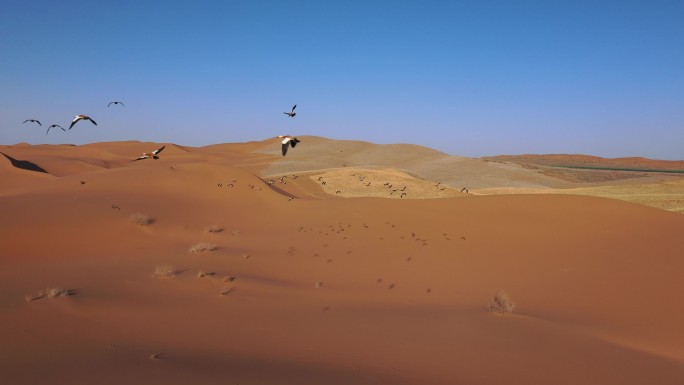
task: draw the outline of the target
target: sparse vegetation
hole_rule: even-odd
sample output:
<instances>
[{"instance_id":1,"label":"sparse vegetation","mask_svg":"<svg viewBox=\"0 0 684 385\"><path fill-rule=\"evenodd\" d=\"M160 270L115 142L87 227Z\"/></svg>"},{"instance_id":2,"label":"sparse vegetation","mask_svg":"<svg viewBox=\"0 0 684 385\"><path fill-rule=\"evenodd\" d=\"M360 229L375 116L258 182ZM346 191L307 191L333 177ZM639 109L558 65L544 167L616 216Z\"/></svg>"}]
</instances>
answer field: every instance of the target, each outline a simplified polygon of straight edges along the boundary
<instances>
[{"instance_id":1,"label":"sparse vegetation","mask_svg":"<svg viewBox=\"0 0 684 385\"><path fill-rule=\"evenodd\" d=\"M55 298L61 296L67 296L71 295L71 293L68 289L54 288L49 288L45 290L48 297L49 298Z\"/></svg>"},{"instance_id":2,"label":"sparse vegetation","mask_svg":"<svg viewBox=\"0 0 684 385\"><path fill-rule=\"evenodd\" d=\"M512 313L515 307L515 303L512 302L507 293L502 290L497 293L490 301L488 308L489 311L497 314L501 314Z\"/></svg>"},{"instance_id":3,"label":"sparse vegetation","mask_svg":"<svg viewBox=\"0 0 684 385\"><path fill-rule=\"evenodd\" d=\"M205 232L210 233L219 233L225 230L224 229L224 228L218 225L212 225L205 228Z\"/></svg>"},{"instance_id":4,"label":"sparse vegetation","mask_svg":"<svg viewBox=\"0 0 684 385\"><path fill-rule=\"evenodd\" d=\"M23 296L27 302L35 301L47 297L51 299L62 296L69 296L74 295L78 292L76 290L64 289L53 287L54 288L49 288L40 291L36 294L31 294Z\"/></svg>"},{"instance_id":5,"label":"sparse vegetation","mask_svg":"<svg viewBox=\"0 0 684 385\"><path fill-rule=\"evenodd\" d=\"M190 252L195 253L210 251L212 251L216 249L216 245L214 244L204 242L200 242L190 247L189 250Z\"/></svg>"},{"instance_id":6,"label":"sparse vegetation","mask_svg":"<svg viewBox=\"0 0 684 385\"><path fill-rule=\"evenodd\" d=\"M139 213L132 214L129 219L133 223L138 225L139 226L146 226L151 224L154 223L154 219L148 215L144 214L137 212Z\"/></svg>"},{"instance_id":7,"label":"sparse vegetation","mask_svg":"<svg viewBox=\"0 0 684 385\"><path fill-rule=\"evenodd\" d=\"M206 276L212 276L216 274L213 272L207 272L200 270L197 274L197 278L202 278Z\"/></svg>"},{"instance_id":8,"label":"sparse vegetation","mask_svg":"<svg viewBox=\"0 0 684 385\"><path fill-rule=\"evenodd\" d=\"M178 272L173 266L167 265L163 265L161 266L156 266L153 275L154 278L165 277L174 277Z\"/></svg>"},{"instance_id":9,"label":"sparse vegetation","mask_svg":"<svg viewBox=\"0 0 684 385\"><path fill-rule=\"evenodd\" d=\"M224 288L220 291L220 295L227 295L235 291L235 288L233 287L229 287L231 288Z\"/></svg>"}]
</instances>

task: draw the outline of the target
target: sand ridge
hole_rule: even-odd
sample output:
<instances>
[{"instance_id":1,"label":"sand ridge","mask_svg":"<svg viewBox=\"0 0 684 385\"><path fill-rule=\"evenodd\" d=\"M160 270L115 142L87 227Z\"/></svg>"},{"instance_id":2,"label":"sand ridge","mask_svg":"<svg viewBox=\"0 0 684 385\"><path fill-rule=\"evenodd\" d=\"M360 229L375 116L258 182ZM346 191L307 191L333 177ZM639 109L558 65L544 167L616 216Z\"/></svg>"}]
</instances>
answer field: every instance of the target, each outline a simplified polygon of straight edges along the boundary
<instances>
[{"instance_id":1,"label":"sand ridge","mask_svg":"<svg viewBox=\"0 0 684 385\"><path fill-rule=\"evenodd\" d=\"M141 152L158 148L156 143L129 142L53 148L14 146L0 150L61 175L17 169L8 161L2 164L4 182L0 190L2 248L0 252L0 317L3 327L0 349L0 376L11 383L265 384L451 384L529 383L592 384L680 384L684 378L684 312L677 306L684 284L681 280L684 220L681 214L612 199L564 194L516 194L491 196L461 193L459 188L438 189L437 181L424 179L402 169L375 166L298 170L296 156L307 157L304 145L281 157L275 139L262 142L197 148L168 145L159 160L129 161ZM486 310L490 298L503 289L516 304L513 314L495 315ZM416 195L441 192L452 195L426 199L390 198L387 181ZM388 196L362 196L366 182ZM100 150L108 165L91 162ZM48 289L68 290L50 299ZM24 178L26 172L41 176Z\"/></svg>"}]
</instances>

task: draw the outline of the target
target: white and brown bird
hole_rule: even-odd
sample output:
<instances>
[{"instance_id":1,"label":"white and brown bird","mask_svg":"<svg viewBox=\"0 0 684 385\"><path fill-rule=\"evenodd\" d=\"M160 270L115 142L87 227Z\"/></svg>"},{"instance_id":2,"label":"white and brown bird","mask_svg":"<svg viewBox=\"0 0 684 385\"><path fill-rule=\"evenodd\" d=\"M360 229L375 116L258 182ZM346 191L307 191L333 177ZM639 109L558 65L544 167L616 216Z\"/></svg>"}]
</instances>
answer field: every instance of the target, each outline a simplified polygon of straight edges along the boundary
<instances>
[{"instance_id":1,"label":"white and brown bird","mask_svg":"<svg viewBox=\"0 0 684 385\"><path fill-rule=\"evenodd\" d=\"M293 149L296 145L296 144L300 142L297 138L289 135L280 135L279 138L283 138L282 142L282 155L285 156L288 150L288 148L290 145Z\"/></svg>"},{"instance_id":2,"label":"white and brown bird","mask_svg":"<svg viewBox=\"0 0 684 385\"><path fill-rule=\"evenodd\" d=\"M294 117L296 115L295 110L297 106L296 103L292 108L290 112L284 112L284 114L288 115L290 117Z\"/></svg>"},{"instance_id":3,"label":"white and brown bird","mask_svg":"<svg viewBox=\"0 0 684 385\"><path fill-rule=\"evenodd\" d=\"M42 126L41 122L35 119L28 119L23 122L23 123L30 122L38 123L41 127Z\"/></svg>"},{"instance_id":4,"label":"white and brown bird","mask_svg":"<svg viewBox=\"0 0 684 385\"><path fill-rule=\"evenodd\" d=\"M165 146L162 146L162 147L150 153L144 153L139 157L134 160L135 161L152 158L156 160L160 158L159 157L158 154L162 151L164 150Z\"/></svg>"},{"instance_id":5,"label":"white and brown bird","mask_svg":"<svg viewBox=\"0 0 684 385\"><path fill-rule=\"evenodd\" d=\"M83 120L87 120L91 121L94 125L97 125L97 123L91 118L85 115L76 115L72 121L71 126L70 124L69 131L78 121Z\"/></svg>"},{"instance_id":6,"label":"white and brown bird","mask_svg":"<svg viewBox=\"0 0 684 385\"><path fill-rule=\"evenodd\" d=\"M110 104L115 104L115 105L119 104L123 106L124 107L125 107L124 103L120 101L111 101L110 103L109 101L108 107L112 105Z\"/></svg>"},{"instance_id":7,"label":"white and brown bird","mask_svg":"<svg viewBox=\"0 0 684 385\"><path fill-rule=\"evenodd\" d=\"M59 128L63 131L67 131L64 128L57 124L54 124L49 126L46 132L46 136L48 134L50 129L55 127Z\"/></svg>"}]
</instances>

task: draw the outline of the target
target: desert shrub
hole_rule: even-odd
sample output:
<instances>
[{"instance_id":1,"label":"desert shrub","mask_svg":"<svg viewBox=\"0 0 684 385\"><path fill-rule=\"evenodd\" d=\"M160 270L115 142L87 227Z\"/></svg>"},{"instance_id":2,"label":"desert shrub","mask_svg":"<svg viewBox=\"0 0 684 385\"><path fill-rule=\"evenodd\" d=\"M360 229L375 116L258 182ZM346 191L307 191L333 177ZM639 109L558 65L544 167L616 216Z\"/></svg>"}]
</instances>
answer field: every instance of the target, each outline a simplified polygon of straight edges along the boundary
<instances>
[{"instance_id":1,"label":"desert shrub","mask_svg":"<svg viewBox=\"0 0 684 385\"><path fill-rule=\"evenodd\" d=\"M490 301L488 307L489 311L497 314L501 314L512 313L515 307L515 303L512 302L507 293L502 290L497 293Z\"/></svg>"},{"instance_id":2,"label":"desert shrub","mask_svg":"<svg viewBox=\"0 0 684 385\"><path fill-rule=\"evenodd\" d=\"M70 295L70 294L69 290L65 289L57 288L49 288L45 290L48 297L49 298L55 298L61 296L66 296Z\"/></svg>"},{"instance_id":3,"label":"desert shrub","mask_svg":"<svg viewBox=\"0 0 684 385\"><path fill-rule=\"evenodd\" d=\"M213 272L206 272L202 270L200 270L197 274L197 278L202 278L206 276L212 276L216 274Z\"/></svg>"},{"instance_id":4,"label":"desert shrub","mask_svg":"<svg viewBox=\"0 0 684 385\"><path fill-rule=\"evenodd\" d=\"M136 213L131 215L129 219L130 219L131 222L140 226L144 226L152 224L154 221L154 219L147 215L140 213Z\"/></svg>"},{"instance_id":5,"label":"desert shrub","mask_svg":"<svg viewBox=\"0 0 684 385\"><path fill-rule=\"evenodd\" d=\"M161 266L156 266L153 275L154 278L163 277L172 277L176 275L177 274L177 270L172 266L168 265L163 265Z\"/></svg>"},{"instance_id":6,"label":"desert shrub","mask_svg":"<svg viewBox=\"0 0 684 385\"><path fill-rule=\"evenodd\" d=\"M190 252L195 253L203 252L208 251L212 251L216 249L216 245L209 243L204 242L200 242L190 247L189 250Z\"/></svg>"},{"instance_id":7,"label":"desert shrub","mask_svg":"<svg viewBox=\"0 0 684 385\"><path fill-rule=\"evenodd\" d=\"M218 233L223 231L224 229L224 228L218 225L212 225L205 228L205 232L210 233Z\"/></svg>"}]
</instances>

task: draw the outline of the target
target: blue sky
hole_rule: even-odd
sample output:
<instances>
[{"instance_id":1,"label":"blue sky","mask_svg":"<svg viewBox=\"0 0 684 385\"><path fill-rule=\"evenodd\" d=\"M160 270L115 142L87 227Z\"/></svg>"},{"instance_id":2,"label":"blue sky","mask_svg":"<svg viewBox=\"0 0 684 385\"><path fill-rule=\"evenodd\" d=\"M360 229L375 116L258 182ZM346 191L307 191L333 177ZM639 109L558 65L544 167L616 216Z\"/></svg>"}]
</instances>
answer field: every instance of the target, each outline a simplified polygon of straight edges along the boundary
<instances>
[{"instance_id":1,"label":"blue sky","mask_svg":"<svg viewBox=\"0 0 684 385\"><path fill-rule=\"evenodd\" d=\"M0 13L0 143L84 143L125 140L168 142L191 146L266 139L281 134L310 135L385 143L413 143L464 156L534 153L582 153L608 157L637 156L684 160L684 1L456 1L258 1L52 1L6 0ZM87 114L99 123L97 127L81 121L70 131L45 131L48 124L68 125L75 114ZM297 103L297 115L293 120L282 114ZM21 123L27 119L40 119L44 127ZM113 100L123 101L127 107L106 105Z\"/></svg>"}]
</instances>

